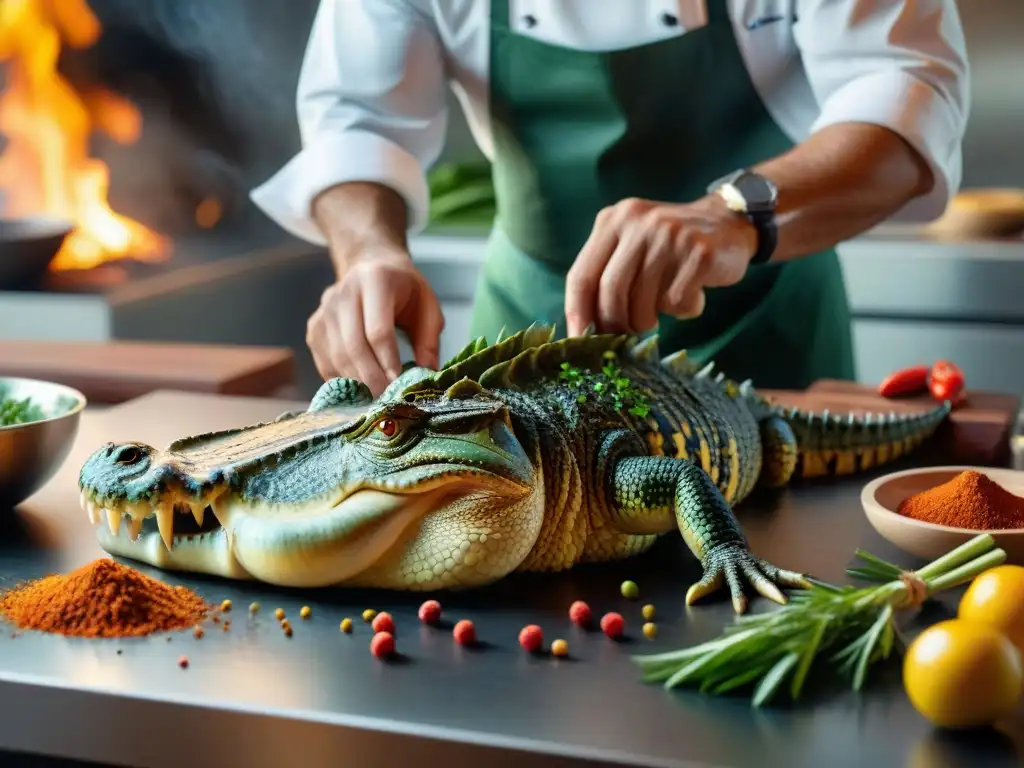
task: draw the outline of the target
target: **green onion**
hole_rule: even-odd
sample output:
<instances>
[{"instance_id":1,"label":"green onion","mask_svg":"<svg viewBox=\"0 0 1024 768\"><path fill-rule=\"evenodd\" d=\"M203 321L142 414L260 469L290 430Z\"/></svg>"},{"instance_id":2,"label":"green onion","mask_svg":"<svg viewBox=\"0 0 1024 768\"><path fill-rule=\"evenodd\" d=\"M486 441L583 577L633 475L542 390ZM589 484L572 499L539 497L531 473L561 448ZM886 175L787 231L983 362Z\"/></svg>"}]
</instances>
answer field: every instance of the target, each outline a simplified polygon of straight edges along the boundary
<instances>
[{"instance_id":1,"label":"green onion","mask_svg":"<svg viewBox=\"0 0 1024 768\"><path fill-rule=\"evenodd\" d=\"M773 701L788 681L788 697L798 700L813 665L824 664L849 681L853 690L862 690L872 665L890 658L897 644L894 620L897 609L915 605L937 593L967 583L981 573L1005 561L1006 555L989 534L981 534L917 571L910 573L869 553L858 550L859 567L847 569L848 575L877 584L871 587L837 586L812 579L810 589L796 592L786 606L764 614L740 616L716 639L688 648L665 653L632 657L640 668L643 682L661 682L667 690L686 684L703 693L718 695L753 685L752 703L756 708Z\"/></svg>"}]
</instances>

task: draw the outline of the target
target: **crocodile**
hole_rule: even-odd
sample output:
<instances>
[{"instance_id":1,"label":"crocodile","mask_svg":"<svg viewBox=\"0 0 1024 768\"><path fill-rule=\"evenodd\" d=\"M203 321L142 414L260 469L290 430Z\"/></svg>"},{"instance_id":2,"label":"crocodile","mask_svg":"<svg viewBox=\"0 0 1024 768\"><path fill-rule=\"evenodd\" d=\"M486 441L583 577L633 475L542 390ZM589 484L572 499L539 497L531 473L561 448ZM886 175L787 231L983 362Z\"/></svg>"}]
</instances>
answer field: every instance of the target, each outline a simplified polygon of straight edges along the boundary
<instances>
[{"instance_id":1,"label":"crocodile","mask_svg":"<svg viewBox=\"0 0 1024 768\"><path fill-rule=\"evenodd\" d=\"M784 408L756 391L751 382L737 383L691 361L683 351L660 358L657 336L587 333L556 341L553 326L533 326L490 344L479 338L437 370L408 365L376 400L362 382L341 377L325 381L305 411L283 414L276 421L178 439L162 450L140 443L104 444L86 460L80 472L81 501L106 552L161 568L295 587L336 586L412 590L479 587L518 571L560 571L578 564L626 558L647 550L659 536L677 530L704 570L684 595L688 605L727 585L735 612L745 611L750 590L778 603L788 601L782 588L807 588L808 578L753 555L732 509L759 487L781 489L795 479L852 474L890 461L923 444L950 412L949 402L921 414L849 416Z\"/></svg>"}]
</instances>

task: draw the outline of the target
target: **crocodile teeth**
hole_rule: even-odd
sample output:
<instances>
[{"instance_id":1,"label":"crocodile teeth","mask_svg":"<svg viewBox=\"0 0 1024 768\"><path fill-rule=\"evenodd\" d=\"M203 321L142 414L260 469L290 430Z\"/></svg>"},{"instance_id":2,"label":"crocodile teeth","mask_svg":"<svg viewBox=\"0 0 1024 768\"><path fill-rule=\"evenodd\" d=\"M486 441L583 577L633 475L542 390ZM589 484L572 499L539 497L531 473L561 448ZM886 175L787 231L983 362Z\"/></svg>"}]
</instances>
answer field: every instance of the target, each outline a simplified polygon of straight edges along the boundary
<instances>
[{"instance_id":1,"label":"crocodile teeth","mask_svg":"<svg viewBox=\"0 0 1024 768\"><path fill-rule=\"evenodd\" d=\"M159 532L167 549L170 550L173 548L173 529L174 507L172 503L159 503L156 507L156 516ZM137 518L133 518L133 525Z\"/></svg>"},{"instance_id":2,"label":"crocodile teeth","mask_svg":"<svg viewBox=\"0 0 1024 768\"><path fill-rule=\"evenodd\" d=\"M225 501L218 500L211 505L211 508L215 517L223 528L228 529L229 527L227 524L230 518L230 505Z\"/></svg>"},{"instance_id":3,"label":"crocodile teeth","mask_svg":"<svg viewBox=\"0 0 1024 768\"><path fill-rule=\"evenodd\" d=\"M196 524L201 527L203 524L205 516L205 511L206 505L199 503L194 503L189 505Z\"/></svg>"},{"instance_id":4,"label":"crocodile teeth","mask_svg":"<svg viewBox=\"0 0 1024 768\"><path fill-rule=\"evenodd\" d=\"M132 541L136 541L138 539L142 529L143 524L143 520L138 518L128 518L128 533L129 537Z\"/></svg>"},{"instance_id":5,"label":"crocodile teeth","mask_svg":"<svg viewBox=\"0 0 1024 768\"><path fill-rule=\"evenodd\" d=\"M109 529L112 535L117 535L121 524L121 516L120 512L110 509L104 509L103 512L105 513Z\"/></svg>"},{"instance_id":6,"label":"crocodile teeth","mask_svg":"<svg viewBox=\"0 0 1024 768\"><path fill-rule=\"evenodd\" d=\"M83 508L88 514L90 522L94 525L101 521L101 508L92 501L86 500L83 503Z\"/></svg>"}]
</instances>

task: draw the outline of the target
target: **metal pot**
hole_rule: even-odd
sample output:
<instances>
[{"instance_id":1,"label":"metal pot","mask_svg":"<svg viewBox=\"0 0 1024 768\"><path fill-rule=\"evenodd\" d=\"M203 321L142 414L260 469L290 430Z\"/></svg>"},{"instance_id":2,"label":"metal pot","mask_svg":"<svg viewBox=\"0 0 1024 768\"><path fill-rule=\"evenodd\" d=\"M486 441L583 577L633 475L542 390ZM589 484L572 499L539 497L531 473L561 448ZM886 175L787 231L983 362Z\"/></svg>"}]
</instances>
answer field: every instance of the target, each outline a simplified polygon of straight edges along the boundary
<instances>
[{"instance_id":1,"label":"metal pot","mask_svg":"<svg viewBox=\"0 0 1024 768\"><path fill-rule=\"evenodd\" d=\"M73 223L65 220L40 216L15 219L0 219L0 290L20 289L37 287L44 276L50 263L59 251L66 238L74 229Z\"/></svg>"}]
</instances>

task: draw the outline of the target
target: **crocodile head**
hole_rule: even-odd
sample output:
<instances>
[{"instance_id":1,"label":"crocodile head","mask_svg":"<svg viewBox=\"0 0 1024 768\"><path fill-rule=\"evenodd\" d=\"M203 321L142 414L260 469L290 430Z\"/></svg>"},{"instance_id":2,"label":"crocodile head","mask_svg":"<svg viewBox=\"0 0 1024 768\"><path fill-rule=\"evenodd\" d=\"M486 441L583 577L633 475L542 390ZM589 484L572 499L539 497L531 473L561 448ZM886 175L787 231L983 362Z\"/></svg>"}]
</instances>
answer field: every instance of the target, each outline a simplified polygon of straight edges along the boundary
<instances>
[{"instance_id":1,"label":"crocodile head","mask_svg":"<svg viewBox=\"0 0 1024 768\"><path fill-rule=\"evenodd\" d=\"M400 379L375 402L358 382L334 380L324 385L308 411L266 424L184 438L161 450L140 443L106 444L91 454L80 471L81 499L105 551L163 568L305 587L336 585L409 589L480 585L506 575L523 561L538 536L542 521L542 490L538 472L515 435L505 402L467 380L440 392L403 396ZM338 408L358 404L358 412ZM415 368L400 378L416 377Z\"/></svg>"}]
</instances>

